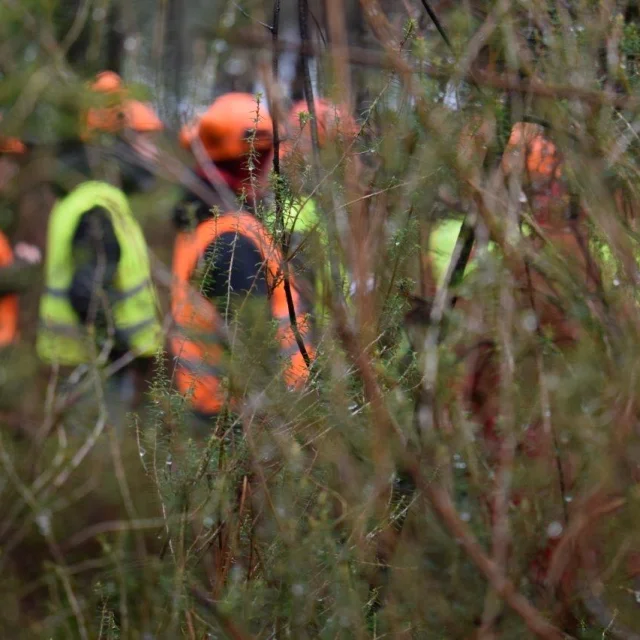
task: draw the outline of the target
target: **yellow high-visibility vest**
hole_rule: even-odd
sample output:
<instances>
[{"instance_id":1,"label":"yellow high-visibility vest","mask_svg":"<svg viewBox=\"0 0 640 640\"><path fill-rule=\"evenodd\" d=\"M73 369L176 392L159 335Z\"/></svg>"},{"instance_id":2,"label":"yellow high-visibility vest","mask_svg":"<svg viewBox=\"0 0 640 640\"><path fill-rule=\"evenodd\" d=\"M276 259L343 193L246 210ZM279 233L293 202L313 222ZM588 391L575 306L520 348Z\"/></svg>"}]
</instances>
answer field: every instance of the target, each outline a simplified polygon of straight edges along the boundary
<instances>
[{"instance_id":1,"label":"yellow high-visibility vest","mask_svg":"<svg viewBox=\"0 0 640 640\"><path fill-rule=\"evenodd\" d=\"M152 283L147 247L141 228L133 216L126 195L119 189L107 183L96 181L89 181L80 185L54 206L49 220L45 272L46 288L40 302L40 323L37 339L37 353L46 362L73 366L90 361L94 350L91 339L71 305L69 293L74 273L74 262L72 252L73 237L83 215L95 207L104 208L109 214L120 248L121 253L114 284L116 294L112 309L114 326L120 335L125 335L132 350L139 356L152 356L162 347L162 336L156 296Z\"/></svg>"}]
</instances>

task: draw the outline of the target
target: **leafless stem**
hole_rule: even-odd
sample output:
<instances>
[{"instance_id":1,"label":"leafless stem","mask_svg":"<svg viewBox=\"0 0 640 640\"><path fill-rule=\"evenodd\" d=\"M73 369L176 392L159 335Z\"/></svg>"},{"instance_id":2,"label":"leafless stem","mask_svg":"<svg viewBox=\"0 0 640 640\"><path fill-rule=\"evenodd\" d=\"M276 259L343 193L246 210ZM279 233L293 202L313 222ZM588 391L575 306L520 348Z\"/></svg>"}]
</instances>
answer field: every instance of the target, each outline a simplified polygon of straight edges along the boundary
<instances>
[{"instance_id":1,"label":"leafless stem","mask_svg":"<svg viewBox=\"0 0 640 640\"><path fill-rule=\"evenodd\" d=\"M284 238L282 267L283 271L284 287L291 327L298 348L308 369L311 365L311 360L299 328L295 305L292 292L289 266L287 257L289 241L288 234L284 233ZM272 115L274 148L273 165L276 183L275 196L275 213L276 229L280 230L283 225L283 203L279 152L280 154L279 120L278 116L279 110L276 108L271 110ZM279 34L280 0L274 0L272 36L274 49L272 66L274 82L278 83L279 70L277 46ZM306 0L300 0L301 5L306 4ZM303 33L301 25L301 34Z\"/></svg>"},{"instance_id":2,"label":"leafless stem","mask_svg":"<svg viewBox=\"0 0 640 640\"><path fill-rule=\"evenodd\" d=\"M498 466L490 509L493 522L492 531L492 560L506 576L511 542L508 508L509 510L510 491L516 442L515 431L513 397L515 392L514 379L515 366L512 337L515 303L513 296L513 284L508 274L504 274L501 290L501 310L499 325L503 355L500 374L501 398L500 423L501 439ZM479 631L479 638L490 638L500 609L500 603L492 589L486 595L481 629Z\"/></svg>"},{"instance_id":3,"label":"leafless stem","mask_svg":"<svg viewBox=\"0 0 640 640\"><path fill-rule=\"evenodd\" d=\"M206 592L197 587L191 587L190 592L197 602L211 612L224 630L232 640L251 640L252 636L249 635L237 626L235 622L221 611L216 602L212 600Z\"/></svg>"},{"instance_id":4,"label":"leafless stem","mask_svg":"<svg viewBox=\"0 0 640 640\"><path fill-rule=\"evenodd\" d=\"M98 536L109 533L132 531L140 531L152 529L157 529L163 526L165 522L163 518L153 518L147 519L108 521L98 523L78 532L63 543L63 550L69 550L82 544Z\"/></svg>"},{"instance_id":5,"label":"leafless stem","mask_svg":"<svg viewBox=\"0 0 640 640\"><path fill-rule=\"evenodd\" d=\"M309 113L311 117L310 127L315 165L317 168L317 158L319 146L318 129L313 91L309 67L309 57L303 50L302 55L304 93ZM303 44L309 42L308 15L308 0L298 0L298 9L300 32L301 40Z\"/></svg>"}]
</instances>

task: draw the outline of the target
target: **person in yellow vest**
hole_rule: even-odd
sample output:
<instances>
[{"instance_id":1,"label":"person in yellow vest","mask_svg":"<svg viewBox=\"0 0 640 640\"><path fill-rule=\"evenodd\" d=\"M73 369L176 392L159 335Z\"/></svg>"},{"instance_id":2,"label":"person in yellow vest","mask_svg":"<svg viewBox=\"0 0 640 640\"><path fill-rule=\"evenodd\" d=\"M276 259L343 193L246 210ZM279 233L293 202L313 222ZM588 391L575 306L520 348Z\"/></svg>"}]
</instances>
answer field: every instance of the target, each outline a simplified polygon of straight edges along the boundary
<instances>
[{"instance_id":1,"label":"person in yellow vest","mask_svg":"<svg viewBox=\"0 0 640 640\"><path fill-rule=\"evenodd\" d=\"M569 205L568 189L562 179L561 156L541 125L519 121L511 129L510 136L501 159L501 166L504 176L508 178L515 170L521 174L523 191L526 195L532 213L538 224L547 225L551 216L555 219L564 217ZM436 286L440 286L449 267L463 223L462 217L451 216L435 222L429 238L429 260ZM464 128L458 147L460 161L477 171L487 152L487 147L493 133L490 122L477 119ZM473 272L477 265L477 253L473 250L464 272L465 276ZM495 252L495 245L490 242L488 247L490 251Z\"/></svg>"},{"instance_id":2,"label":"person in yellow vest","mask_svg":"<svg viewBox=\"0 0 640 640\"><path fill-rule=\"evenodd\" d=\"M430 271L427 279L425 295L434 296L437 290L442 284L447 272L463 227L463 214L450 213L444 217L434 220L430 230L428 244L427 261ZM463 127L456 146L458 168L467 174L478 178L486 159L487 153L495 138L495 122L490 118L485 119L481 116L473 116ZM478 253L474 242L471 253L468 257L464 270L460 275L466 277L476 269ZM489 242L489 248L493 247Z\"/></svg>"},{"instance_id":3,"label":"person in yellow vest","mask_svg":"<svg viewBox=\"0 0 640 640\"><path fill-rule=\"evenodd\" d=\"M131 210L129 195L153 185L153 174L138 165L138 159L148 158L154 153L153 135L162 130L162 123L148 105L129 98L118 76L108 71L98 75L92 87L94 93L105 101L86 112L82 125L83 151L97 160L97 170L109 178L105 180L86 180L68 192L62 191L49 218L45 271L45 289L41 300L37 350L42 360L53 365L72 366L134 358L114 379L127 403L133 401L135 378L148 376L153 359L163 343L156 297L152 283L149 256L142 230ZM121 186L108 182L120 179ZM127 163L124 158L134 159Z\"/></svg>"},{"instance_id":4,"label":"person in yellow vest","mask_svg":"<svg viewBox=\"0 0 640 640\"><path fill-rule=\"evenodd\" d=\"M519 122L513 125L501 159L501 169L506 180L516 171L520 176L522 192L526 200L525 209L529 211L536 224L547 231L555 243L567 238L572 241L575 237L573 231L566 231L571 220L571 198L568 186L562 172L563 157L542 125L525 122ZM450 265L463 224L462 218L452 216L436 222L430 234L428 259L436 289L441 286ZM465 278L474 272L478 265L478 255L474 245L463 273ZM461 153L479 153L475 139L470 146L461 145ZM494 243L489 241L487 249L498 260L500 256ZM525 236L530 235L530 228L525 224L522 229ZM582 254L574 251L578 257Z\"/></svg>"},{"instance_id":5,"label":"person in yellow vest","mask_svg":"<svg viewBox=\"0 0 640 640\"><path fill-rule=\"evenodd\" d=\"M284 284L282 254L265 227L251 211L265 192L273 153L272 120L251 94L229 93L218 98L198 120L182 129L181 141L184 147L203 151L210 165L197 167L196 174L201 185L211 190L208 174L214 168L225 188L244 202L243 207L230 205L213 193L215 202L194 191L187 193L175 212L174 221L178 229L173 261L174 287L172 293L172 313L176 327L170 337L170 350L176 360L175 378L177 389L187 399L193 415L196 430L208 433L214 418L233 408L249 377L242 380L229 380L225 357L230 353L224 346L226 330L245 309L256 312L249 318L243 315L240 321L249 333L261 334L275 321L275 339L282 357L285 382L292 387L304 385L315 350L309 340L308 324L293 278L288 293Z\"/></svg>"}]
</instances>

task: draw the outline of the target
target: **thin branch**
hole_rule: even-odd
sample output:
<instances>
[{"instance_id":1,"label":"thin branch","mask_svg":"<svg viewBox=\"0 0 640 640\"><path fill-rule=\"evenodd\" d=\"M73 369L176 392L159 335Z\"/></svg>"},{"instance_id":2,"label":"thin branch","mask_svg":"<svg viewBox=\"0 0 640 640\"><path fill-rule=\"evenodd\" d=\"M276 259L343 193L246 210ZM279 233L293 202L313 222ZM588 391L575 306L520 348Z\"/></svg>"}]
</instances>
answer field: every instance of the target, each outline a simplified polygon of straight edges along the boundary
<instances>
[{"instance_id":1,"label":"thin branch","mask_svg":"<svg viewBox=\"0 0 640 640\"><path fill-rule=\"evenodd\" d=\"M272 70L275 83L279 83L279 54L278 50L279 28L279 24L281 4L281 0L274 0L272 35L273 50L272 57ZM279 121L279 114L277 110L272 110L271 114L273 125L273 142L274 152L273 163L274 173L276 177L276 187L279 187L280 169L280 160L279 156L280 150ZM278 223L281 219L282 215L282 201L280 189L276 188L275 195L276 217L276 228L278 228Z\"/></svg>"},{"instance_id":2,"label":"thin branch","mask_svg":"<svg viewBox=\"0 0 640 640\"><path fill-rule=\"evenodd\" d=\"M61 45L61 53L65 56L81 34L89 16L91 5L91 0L84 0L82 4L77 11L74 20Z\"/></svg>"},{"instance_id":3,"label":"thin branch","mask_svg":"<svg viewBox=\"0 0 640 640\"><path fill-rule=\"evenodd\" d=\"M322 30L322 28L320 24L313 11L309 10L309 13L314 23L322 41L325 47L328 45L327 40Z\"/></svg>"},{"instance_id":4,"label":"thin branch","mask_svg":"<svg viewBox=\"0 0 640 640\"><path fill-rule=\"evenodd\" d=\"M290 282L288 262L284 259L283 263L284 267L284 286L288 309L291 327L299 350L306 364L307 368L311 368L311 359L305 345L298 325Z\"/></svg>"},{"instance_id":5,"label":"thin branch","mask_svg":"<svg viewBox=\"0 0 640 640\"><path fill-rule=\"evenodd\" d=\"M299 329L291 287L289 265L287 256L289 247L288 233L284 233L284 237L282 266L283 270L284 287L291 327L299 350L308 369L311 365L311 360ZM273 161L273 167L275 178L275 211L276 229L283 228L283 203L279 153L280 149L279 126L278 109L272 109L273 137L274 148ZM273 12L272 40L274 46L272 67L274 79L277 84L279 73L279 64L277 48L279 34L280 0L275 0ZM300 0L302 4L306 0Z\"/></svg>"},{"instance_id":6,"label":"thin branch","mask_svg":"<svg viewBox=\"0 0 640 640\"><path fill-rule=\"evenodd\" d=\"M221 611L217 603L209 597L207 593L198 587L191 587L190 592L193 598L202 606L212 613L226 634L233 640L251 640L253 636L249 635L238 627L233 620Z\"/></svg>"},{"instance_id":7,"label":"thin branch","mask_svg":"<svg viewBox=\"0 0 640 640\"><path fill-rule=\"evenodd\" d=\"M276 28L275 25L271 26L254 18L245 10L239 5L235 2L232 2L233 6L244 16L250 20L258 24L273 33Z\"/></svg>"},{"instance_id":8,"label":"thin branch","mask_svg":"<svg viewBox=\"0 0 640 640\"><path fill-rule=\"evenodd\" d=\"M551 416L551 408L544 367L544 357L542 347L545 338L542 326L539 321L540 315L536 302L535 294L529 262L525 259L525 271L530 305L536 321L536 335L538 339L535 346L536 354L536 364L538 372L538 382L540 389L540 406L544 432L552 436L556 466L564 520L566 525L569 519L566 498L566 481L560 453L559 440Z\"/></svg>"},{"instance_id":9,"label":"thin branch","mask_svg":"<svg viewBox=\"0 0 640 640\"><path fill-rule=\"evenodd\" d=\"M453 51L453 46L446 32L439 19L435 13L427 0L420 0L423 6L439 33L449 48Z\"/></svg>"},{"instance_id":10,"label":"thin branch","mask_svg":"<svg viewBox=\"0 0 640 640\"><path fill-rule=\"evenodd\" d=\"M308 110L311 117L311 135L314 157L316 161L319 146L318 129L313 91L310 74L309 65L309 56L306 52L302 51L303 88ZM299 23L300 31L301 43L305 44L309 42L308 18L308 0L298 0ZM313 163L317 166L317 162Z\"/></svg>"},{"instance_id":11,"label":"thin branch","mask_svg":"<svg viewBox=\"0 0 640 640\"><path fill-rule=\"evenodd\" d=\"M104 521L88 527L76 533L62 544L62 550L67 551L101 535L108 533L136 531L141 531L149 529L155 529L164 527L165 523L164 518L152 518L147 519Z\"/></svg>"},{"instance_id":12,"label":"thin branch","mask_svg":"<svg viewBox=\"0 0 640 640\"><path fill-rule=\"evenodd\" d=\"M504 574L508 574L508 560L511 543L511 537L509 517L509 506L516 445L514 399L514 378L515 366L513 342L513 326L515 307L513 284L509 274L504 274L501 286L501 312L499 320L499 329L502 345L502 360L500 370L500 385L501 405L499 415L502 423L498 465L491 504L492 528L492 559ZM486 595L479 638L493 638L493 627L496 622L502 605L491 588Z\"/></svg>"},{"instance_id":13,"label":"thin branch","mask_svg":"<svg viewBox=\"0 0 640 640\"><path fill-rule=\"evenodd\" d=\"M563 576L568 565L572 560L580 538L589 526L602 517L615 512L622 508L627 502L626 498L619 496L610 497L600 487L585 499L580 509L572 512L572 517L551 557L545 581L548 589L552 591L556 588Z\"/></svg>"},{"instance_id":14,"label":"thin branch","mask_svg":"<svg viewBox=\"0 0 640 640\"><path fill-rule=\"evenodd\" d=\"M487 579L492 587L516 613L520 615L530 629L538 636L550 640L559 640L568 637L546 620L542 615L523 595L519 593L497 564L489 558L474 535L460 518L448 493L425 477L424 462L407 450L404 436L399 430L386 405L371 362L365 350L360 347L358 338L346 324L346 318L342 309L337 309L335 315L337 325L336 329L346 351L354 363L363 380L366 398L371 403L374 422L378 432L374 438L374 442L384 442L387 450L401 444L404 450L403 466L408 471L417 487L424 493L449 531L465 550L472 561Z\"/></svg>"},{"instance_id":15,"label":"thin branch","mask_svg":"<svg viewBox=\"0 0 640 640\"><path fill-rule=\"evenodd\" d=\"M514 585L504 574L495 562L488 557L468 527L460 518L454 506L448 493L442 488L425 482L421 472L414 468L412 474L418 481L419 488L424 491L442 520L458 542L465 550L470 558L487 579L492 587L505 601L524 621L532 632L541 638L552 640L565 640L571 637L547 621L537 609L521 594L517 591Z\"/></svg>"}]
</instances>

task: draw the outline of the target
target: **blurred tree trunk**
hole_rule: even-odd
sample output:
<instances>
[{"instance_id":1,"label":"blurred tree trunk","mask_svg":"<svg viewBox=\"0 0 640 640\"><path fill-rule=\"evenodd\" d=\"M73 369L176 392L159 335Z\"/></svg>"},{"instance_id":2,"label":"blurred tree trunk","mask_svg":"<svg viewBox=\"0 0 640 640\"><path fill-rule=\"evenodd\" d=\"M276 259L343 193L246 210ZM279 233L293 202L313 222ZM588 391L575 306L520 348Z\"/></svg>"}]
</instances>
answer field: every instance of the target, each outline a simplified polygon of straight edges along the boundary
<instances>
[{"instance_id":1,"label":"blurred tree trunk","mask_svg":"<svg viewBox=\"0 0 640 640\"><path fill-rule=\"evenodd\" d=\"M102 68L121 74L123 67L123 58L125 50L125 31L120 2L112 2L107 18L106 49L105 63Z\"/></svg>"},{"instance_id":2,"label":"blurred tree trunk","mask_svg":"<svg viewBox=\"0 0 640 640\"><path fill-rule=\"evenodd\" d=\"M63 43L69 34L73 34L67 57L69 64L77 71L85 76L106 69L121 73L123 61L125 35L121 12L121 6L118 0L98 4L97 6L87 5L87 0L60 0L54 15L55 30L57 41Z\"/></svg>"},{"instance_id":3,"label":"blurred tree trunk","mask_svg":"<svg viewBox=\"0 0 640 640\"><path fill-rule=\"evenodd\" d=\"M179 115L180 105L183 100L185 88L184 78L187 71L185 67L185 0L166 0L166 6L164 28L164 45L159 62L162 68L160 73L162 102L162 116L166 123L175 127L179 126Z\"/></svg>"}]
</instances>

